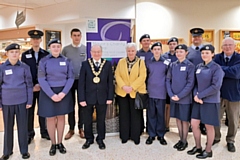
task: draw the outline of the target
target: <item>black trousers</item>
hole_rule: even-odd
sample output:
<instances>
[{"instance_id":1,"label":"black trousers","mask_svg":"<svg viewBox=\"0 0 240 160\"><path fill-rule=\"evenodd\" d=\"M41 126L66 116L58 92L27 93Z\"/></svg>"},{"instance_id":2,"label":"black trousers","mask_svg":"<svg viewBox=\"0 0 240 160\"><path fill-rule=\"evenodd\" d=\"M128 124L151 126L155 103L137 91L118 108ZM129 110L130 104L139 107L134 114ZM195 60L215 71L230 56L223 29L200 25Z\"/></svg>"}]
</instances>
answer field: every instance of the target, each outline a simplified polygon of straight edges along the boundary
<instances>
[{"instance_id":1,"label":"black trousers","mask_svg":"<svg viewBox=\"0 0 240 160\"><path fill-rule=\"evenodd\" d=\"M68 121L70 128L70 130L74 130L75 124L76 124L75 115L75 111L76 95L76 90L77 92L77 96L78 94L78 80L75 80L71 89L72 97L74 103L72 104L74 105L73 108L74 108L73 112L69 113L68 116ZM83 113L82 108L79 103L77 99L78 109L78 129L79 129L83 128Z\"/></svg>"},{"instance_id":2,"label":"black trousers","mask_svg":"<svg viewBox=\"0 0 240 160\"><path fill-rule=\"evenodd\" d=\"M125 97L117 96L117 102L119 105L119 116L120 134L120 139L121 137L122 141L126 141L131 138L134 142L138 142L140 141L140 137L142 124L141 117L142 119L142 110L136 110L134 106L134 101L136 101L127 94Z\"/></svg>"},{"instance_id":3,"label":"black trousers","mask_svg":"<svg viewBox=\"0 0 240 160\"><path fill-rule=\"evenodd\" d=\"M4 149L3 154L5 155L9 155L13 150L13 145L14 139L13 135L14 120L16 114L17 129L18 128L17 133L18 131L18 141L21 155L22 154L24 154L28 152L28 138L27 123L27 119L28 111L26 108L26 103L22 104L16 105L3 105L2 109L3 113L4 131Z\"/></svg>"},{"instance_id":4,"label":"black trousers","mask_svg":"<svg viewBox=\"0 0 240 160\"><path fill-rule=\"evenodd\" d=\"M35 136L34 125L34 115L36 103L37 102L38 104L39 100L39 92L33 92L33 100L32 107L28 109L28 136L32 138ZM46 127L46 119L43 117L38 116L40 128L40 132L42 136L43 135L48 134Z\"/></svg>"},{"instance_id":5,"label":"black trousers","mask_svg":"<svg viewBox=\"0 0 240 160\"><path fill-rule=\"evenodd\" d=\"M93 105L89 104L85 107L83 107L84 123L84 128L85 138L88 140L93 141L94 139L93 131L92 127L92 123L94 107L94 105L96 109L97 123L97 130L98 136L96 137L96 141L102 140L105 139L106 128L105 121L107 106L107 104L98 105L100 104Z\"/></svg>"}]
</instances>

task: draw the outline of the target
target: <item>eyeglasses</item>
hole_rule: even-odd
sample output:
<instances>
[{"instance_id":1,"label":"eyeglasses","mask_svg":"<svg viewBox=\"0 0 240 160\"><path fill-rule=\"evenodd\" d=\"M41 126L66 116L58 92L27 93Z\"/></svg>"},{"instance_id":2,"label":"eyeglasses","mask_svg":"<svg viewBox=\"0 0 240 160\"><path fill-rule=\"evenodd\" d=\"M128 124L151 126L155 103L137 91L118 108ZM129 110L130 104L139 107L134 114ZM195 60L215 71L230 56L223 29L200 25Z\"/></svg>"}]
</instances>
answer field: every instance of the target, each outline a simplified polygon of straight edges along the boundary
<instances>
[{"instance_id":1,"label":"eyeglasses","mask_svg":"<svg viewBox=\"0 0 240 160\"><path fill-rule=\"evenodd\" d=\"M230 47L235 45L233 44L224 44L223 47L228 47L229 46Z\"/></svg>"}]
</instances>

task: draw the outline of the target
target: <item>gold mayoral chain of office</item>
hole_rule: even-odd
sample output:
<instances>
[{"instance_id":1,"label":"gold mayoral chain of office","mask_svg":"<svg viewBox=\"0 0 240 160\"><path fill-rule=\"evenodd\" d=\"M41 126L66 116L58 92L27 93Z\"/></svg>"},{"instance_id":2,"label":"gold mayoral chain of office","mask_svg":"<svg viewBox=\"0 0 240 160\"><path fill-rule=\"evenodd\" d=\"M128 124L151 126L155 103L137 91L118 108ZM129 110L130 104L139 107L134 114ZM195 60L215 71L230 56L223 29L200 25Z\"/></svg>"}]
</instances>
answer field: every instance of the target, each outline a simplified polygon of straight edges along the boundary
<instances>
[{"instance_id":1,"label":"gold mayoral chain of office","mask_svg":"<svg viewBox=\"0 0 240 160\"><path fill-rule=\"evenodd\" d=\"M97 76L99 76L106 61L105 59L100 65L99 70L97 73L94 68L94 65L91 60L92 59L88 59L90 65L92 70L92 73L96 76L93 78L93 82L95 83L99 83L100 82L100 78Z\"/></svg>"}]
</instances>

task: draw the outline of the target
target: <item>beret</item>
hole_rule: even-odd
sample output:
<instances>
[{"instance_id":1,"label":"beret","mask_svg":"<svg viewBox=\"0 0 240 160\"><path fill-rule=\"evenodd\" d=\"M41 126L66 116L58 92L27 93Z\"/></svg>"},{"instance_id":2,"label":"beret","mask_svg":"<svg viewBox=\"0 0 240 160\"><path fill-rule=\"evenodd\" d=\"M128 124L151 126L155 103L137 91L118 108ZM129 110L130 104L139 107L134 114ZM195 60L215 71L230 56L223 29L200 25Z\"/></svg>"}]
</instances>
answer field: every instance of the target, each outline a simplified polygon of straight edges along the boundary
<instances>
[{"instance_id":1,"label":"beret","mask_svg":"<svg viewBox=\"0 0 240 160\"><path fill-rule=\"evenodd\" d=\"M150 35L149 34L145 34L141 36L139 40L139 42L143 41L141 40L145 38L150 38Z\"/></svg>"},{"instance_id":2,"label":"beret","mask_svg":"<svg viewBox=\"0 0 240 160\"><path fill-rule=\"evenodd\" d=\"M206 50L210 50L213 54L215 50L214 46L210 45L212 44L206 44L208 45L204 45L200 50L201 51Z\"/></svg>"},{"instance_id":3,"label":"beret","mask_svg":"<svg viewBox=\"0 0 240 160\"><path fill-rule=\"evenodd\" d=\"M57 39L53 39L48 42L48 47L52 44L54 43L61 44L61 41Z\"/></svg>"},{"instance_id":4,"label":"beret","mask_svg":"<svg viewBox=\"0 0 240 160\"><path fill-rule=\"evenodd\" d=\"M20 50L21 46L20 45L16 43L13 43L9 45L5 48L5 51L13 50L18 49Z\"/></svg>"},{"instance_id":5,"label":"beret","mask_svg":"<svg viewBox=\"0 0 240 160\"><path fill-rule=\"evenodd\" d=\"M180 49L184 49L182 50L188 51L188 47L184 44L179 44L179 45L175 47L175 50Z\"/></svg>"},{"instance_id":6,"label":"beret","mask_svg":"<svg viewBox=\"0 0 240 160\"><path fill-rule=\"evenodd\" d=\"M154 43L151 47L151 51L155 46L160 46L162 49L162 44L159 42Z\"/></svg>"}]
</instances>

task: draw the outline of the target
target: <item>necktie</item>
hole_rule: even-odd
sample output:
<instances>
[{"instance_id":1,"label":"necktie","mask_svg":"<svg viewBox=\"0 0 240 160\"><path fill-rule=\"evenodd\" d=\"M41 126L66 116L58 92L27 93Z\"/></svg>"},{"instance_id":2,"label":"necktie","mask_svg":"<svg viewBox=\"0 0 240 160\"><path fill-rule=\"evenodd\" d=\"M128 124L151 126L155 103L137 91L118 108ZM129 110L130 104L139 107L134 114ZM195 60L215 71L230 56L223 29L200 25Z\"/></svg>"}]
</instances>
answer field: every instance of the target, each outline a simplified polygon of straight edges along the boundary
<instances>
[{"instance_id":1,"label":"necktie","mask_svg":"<svg viewBox=\"0 0 240 160\"><path fill-rule=\"evenodd\" d=\"M99 67L99 62L95 62L96 67Z\"/></svg>"},{"instance_id":2,"label":"necktie","mask_svg":"<svg viewBox=\"0 0 240 160\"><path fill-rule=\"evenodd\" d=\"M38 52L36 52L34 53L36 61L37 63L38 61Z\"/></svg>"},{"instance_id":3,"label":"necktie","mask_svg":"<svg viewBox=\"0 0 240 160\"><path fill-rule=\"evenodd\" d=\"M228 65L229 59L227 56L225 59L226 65Z\"/></svg>"},{"instance_id":4,"label":"necktie","mask_svg":"<svg viewBox=\"0 0 240 160\"><path fill-rule=\"evenodd\" d=\"M197 50L199 50L199 47L194 48Z\"/></svg>"}]
</instances>

